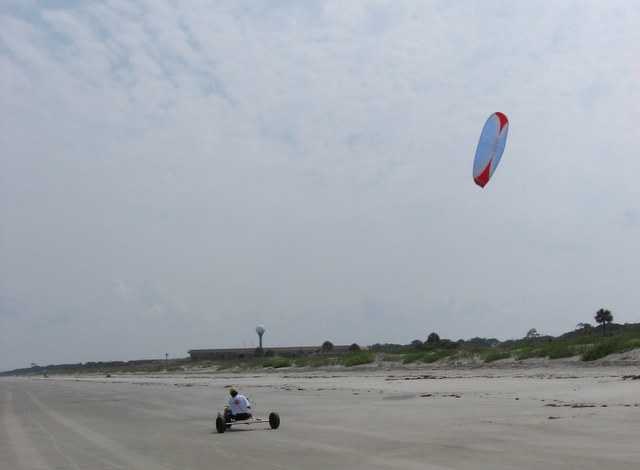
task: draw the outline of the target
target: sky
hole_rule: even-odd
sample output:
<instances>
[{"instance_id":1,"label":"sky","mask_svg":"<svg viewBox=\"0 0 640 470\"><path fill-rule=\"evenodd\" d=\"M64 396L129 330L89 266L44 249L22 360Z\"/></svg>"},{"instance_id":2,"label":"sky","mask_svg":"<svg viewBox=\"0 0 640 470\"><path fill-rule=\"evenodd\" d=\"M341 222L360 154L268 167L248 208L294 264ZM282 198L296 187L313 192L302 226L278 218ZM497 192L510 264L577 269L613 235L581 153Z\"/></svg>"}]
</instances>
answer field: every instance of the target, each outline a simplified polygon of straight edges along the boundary
<instances>
[{"instance_id":1,"label":"sky","mask_svg":"<svg viewBox=\"0 0 640 470\"><path fill-rule=\"evenodd\" d=\"M640 322L640 3L633 1L220 1L212 2L7 0L0 3L0 370L61 363L183 357L193 348L257 347L256 324L265 325L264 347L333 344L409 343L436 331L442 339L521 338L533 327L541 334L558 335L594 321L597 309L610 309L616 323ZM473 157L485 119L496 110L509 116L509 135L500 165L484 189L472 182Z\"/></svg>"}]
</instances>

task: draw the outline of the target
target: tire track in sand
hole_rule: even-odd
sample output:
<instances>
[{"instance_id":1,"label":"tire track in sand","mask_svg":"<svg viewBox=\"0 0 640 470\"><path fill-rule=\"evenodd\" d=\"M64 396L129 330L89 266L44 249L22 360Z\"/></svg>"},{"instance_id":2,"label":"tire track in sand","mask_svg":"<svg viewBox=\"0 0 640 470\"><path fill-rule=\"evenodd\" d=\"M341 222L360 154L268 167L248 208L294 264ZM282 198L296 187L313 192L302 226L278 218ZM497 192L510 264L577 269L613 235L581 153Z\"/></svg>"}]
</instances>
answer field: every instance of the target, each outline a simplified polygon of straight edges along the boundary
<instances>
[{"instance_id":1,"label":"tire track in sand","mask_svg":"<svg viewBox=\"0 0 640 470\"><path fill-rule=\"evenodd\" d=\"M60 424L68 428L82 438L109 455L108 463L104 458L98 459L103 463L107 463L114 468L131 469L140 469L159 468L163 465L149 458L136 453L121 445L115 442L109 438L94 431L88 427L70 418L51 409L31 392L27 391L30 400L43 412ZM35 467L31 468L46 468L48 467Z\"/></svg>"},{"instance_id":2,"label":"tire track in sand","mask_svg":"<svg viewBox=\"0 0 640 470\"><path fill-rule=\"evenodd\" d=\"M37 447L27 434L21 421L15 413L13 406L13 391L6 389L4 391L3 410L2 414L4 427L8 433L11 446L15 454L19 468L28 469L41 469L45 470L51 468L41 455Z\"/></svg>"}]
</instances>

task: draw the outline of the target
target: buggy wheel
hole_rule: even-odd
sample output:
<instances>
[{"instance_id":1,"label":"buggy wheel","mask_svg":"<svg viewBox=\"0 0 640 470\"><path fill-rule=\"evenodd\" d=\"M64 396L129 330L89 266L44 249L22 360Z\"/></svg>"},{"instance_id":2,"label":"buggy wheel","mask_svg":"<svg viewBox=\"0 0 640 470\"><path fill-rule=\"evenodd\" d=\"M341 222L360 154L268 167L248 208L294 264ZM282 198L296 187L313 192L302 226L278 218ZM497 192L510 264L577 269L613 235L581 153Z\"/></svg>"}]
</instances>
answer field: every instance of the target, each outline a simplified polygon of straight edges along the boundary
<instances>
[{"instance_id":1,"label":"buggy wheel","mask_svg":"<svg viewBox=\"0 0 640 470\"><path fill-rule=\"evenodd\" d=\"M279 427L280 423L280 419L279 414L275 412L271 412L269 416L269 423L272 429L276 429Z\"/></svg>"},{"instance_id":2,"label":"buggy wheel","mask_svg":"<svg viewBox=\"0 0 640 470\"><path fill-rule=\"evenodd\" d=\"M227 430L227 425L225 420L223 416L217 416L216 421L216 429L219 433L223 433Z\"/></svg>"}]
</instances>

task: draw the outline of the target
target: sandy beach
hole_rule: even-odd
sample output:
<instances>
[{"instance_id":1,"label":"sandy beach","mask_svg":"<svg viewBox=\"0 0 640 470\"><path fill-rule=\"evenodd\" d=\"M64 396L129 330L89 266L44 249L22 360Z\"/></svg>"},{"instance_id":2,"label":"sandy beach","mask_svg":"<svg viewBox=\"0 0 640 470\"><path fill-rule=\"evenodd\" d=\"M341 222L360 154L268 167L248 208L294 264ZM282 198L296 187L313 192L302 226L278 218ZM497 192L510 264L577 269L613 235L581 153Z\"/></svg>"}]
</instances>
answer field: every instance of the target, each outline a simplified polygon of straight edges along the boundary
<instances>
[{"instance_id":1,"label":"sandy beach","mask_svg":"<svg viewBox=\"0 0 640 470\"><path fill-rule=\"evenodd\" d=\"M640 367L636 358L618 361L605 360L589 365L576 361L529 361L482 365L375 365L350 368L254 370L241 372L208 370L142 375L23 377L0 378L2 422L0 429L0 469L189 469L220 468L311 469L349 468L446 469L521 468L637 468L640 461ZM216 433L214 422L217 410L224 407L232 383L253 402L256 416L267 416L271 410L281 414L281 428L273 430L266 426L235 426L223 434Z\"/></svg>"}]
</instances>

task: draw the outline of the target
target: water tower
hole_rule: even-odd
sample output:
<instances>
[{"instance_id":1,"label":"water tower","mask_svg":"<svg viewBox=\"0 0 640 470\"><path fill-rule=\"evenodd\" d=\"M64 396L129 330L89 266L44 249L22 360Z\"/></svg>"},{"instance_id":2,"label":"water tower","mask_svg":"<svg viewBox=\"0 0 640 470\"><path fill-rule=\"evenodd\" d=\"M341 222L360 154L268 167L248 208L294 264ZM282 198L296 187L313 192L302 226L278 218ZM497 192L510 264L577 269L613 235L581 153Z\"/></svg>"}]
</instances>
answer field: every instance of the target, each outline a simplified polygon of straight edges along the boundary
<instances>
[{"instance_id":1,"label":"water tower","mask_svg":"<svg viewBox=\"0 0 640 470\"><path fill-rule=\"evenodd\" d=\"M265 331L265 329L264 325L260 324L256 327L256 333L258 334L259 338L259 348L261 352L262 350L262 337Z\"/></svg>"}]
</instances>

